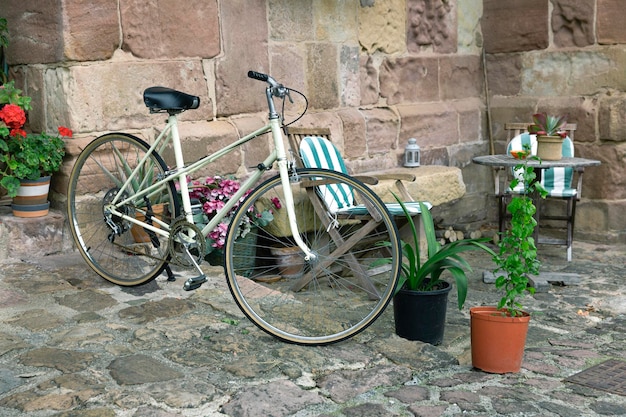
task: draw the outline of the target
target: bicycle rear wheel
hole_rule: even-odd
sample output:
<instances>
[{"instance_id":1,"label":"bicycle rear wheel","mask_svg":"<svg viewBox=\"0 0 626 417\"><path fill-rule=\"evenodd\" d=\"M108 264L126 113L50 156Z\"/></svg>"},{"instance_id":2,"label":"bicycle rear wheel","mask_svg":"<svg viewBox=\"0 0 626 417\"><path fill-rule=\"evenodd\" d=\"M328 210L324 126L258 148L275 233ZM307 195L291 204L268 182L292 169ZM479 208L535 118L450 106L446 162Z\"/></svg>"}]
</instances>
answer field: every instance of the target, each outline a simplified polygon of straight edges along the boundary
<instances>
[{"instance_id":1,"label":"bicycle rear wheel","mask_svg":"<svg viewBox=\"0 0 626 417\"><path fill-rule=\"evenodd\" d=\"M338 172L318 169L302 169L292 176L291 188L294 195L298 229L303 239L316 256L315 260L305 261L303 252L294 243L288 224L283 187L279 175L267 180L249 194L233 217L225 244L225 273L230 290L236 302L248 318L262 330L286 342L308 345L325 345L347 339L364 330L382 313L393 296L400 270L401 252L397 229L384 204L373 192L359 181ZM333 187L341 187L351 193L361 209L335 215L325 207ZM274 218L267 223L267 214L271 211ZM286 259L281 260L281 252L287 253ZM389 246L379 245L389 241Z\"/></svg>"},{"instance_id":2,"label":"bicycle rear wheel","mask_svg":"<svg viewBox=\"0 0 626 417\"><path fill-rule=\"evenodd\" d=\"M118 132L99 137L86 146L77 159L69 178L67 207L70 229L78 250L91 268L104 279L121 286L132 286L145 283L157 277L167 265L169 257L169 239L107 212L106 206L119 194L121 188L148 150L150 145L136 137ZM175 186L169 181L142 198L134 199L116 209L121 212L156 226L159 221L165 223L158 228L166 228L180 212ZM143 190L163 176L167 166L158 154L152 153L142 166L139 177L132 181L127 191L123 191L120 201Z\"/></svg>"}]
</instances>

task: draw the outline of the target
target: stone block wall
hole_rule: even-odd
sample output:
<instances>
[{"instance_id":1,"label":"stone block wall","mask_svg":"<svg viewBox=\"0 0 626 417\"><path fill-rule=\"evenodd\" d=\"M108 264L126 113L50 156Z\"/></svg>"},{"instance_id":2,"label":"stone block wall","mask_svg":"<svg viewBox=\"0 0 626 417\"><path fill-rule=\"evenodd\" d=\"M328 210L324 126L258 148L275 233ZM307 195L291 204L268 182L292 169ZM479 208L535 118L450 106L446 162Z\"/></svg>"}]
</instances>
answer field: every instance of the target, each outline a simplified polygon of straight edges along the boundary
<instances>
[{"instance_id":1,"label":"stone block wall","mask_svg":"<svg viewBox=\"0 0 626 417\"><path fill-rule=\"evenodd\" d=\"M510 0L505 9L497 0L349 0L340 2L276 0L117 0L2 0L1 14L9 20L11 46L8 51L12 75L33 99L34 107L29 116L31 129L52 131L59 123L73 128L76 137L68 142L68 159L53 183L58 201L62 201L69 171L82 144L107 131L121 130L152 139L164 118L149 114L142 101L142 90L153 85L164 85L201 96L201 108L183 114L181 129L186 154L198 157L261 126L267 118L262 84L245 76L249 69L267 72L286 85L307 94L310 111L297 125L327 127L354 172L399 167L407 139L415 136L422 150L422 163L461 167L468 192L460 201L441 209L439 214L448 221L473 225L494 221L491 173L471 163L472 156L489 152L482 47L486 48L494 138L501 139L501 125L506 119L526 119L536 108L567 109L579 124L580 139L592 149L597 140L605 147L602 171L589 172L589 188L609 171L618 175L623 138L624 75L624 32L614 16L623 13L618 0ZM607 190L586 195L580 210L590 207L604 215L595 225L578 224L591 230L609 231L616 238L625 227L610 215L624 205L624 197L611 196ZM245 175L270 146L266 138L259 138L204 173ZM580 145L576 151L584 156L598 157ZM610 187L618 189L623 185L616 175ZM297 103L290 115L302 106Z\"/></svg>"},{"instance_id":2,"label":"stone block wall","mask_svg":"<svg viewBox=\"0 0 626 417\"><path fill-rule=\"evenodd\" d=\"M498 152L505 147L504 123L511 121L529 121L532 113L543 110L552 114L568 114L568 122L577 123L575 138L575 152L577 156L601 160L602 166L585 169L582 199L577 208L576 233L578 238L596 239L600 241L626 241L626 221L621 214L626 207L626 34L624 2L616 0L513 0L505 2L494 0L484 0L482 30L487 58L487 68L493 126L492 130Z\"/></svg>"}]
</instances>

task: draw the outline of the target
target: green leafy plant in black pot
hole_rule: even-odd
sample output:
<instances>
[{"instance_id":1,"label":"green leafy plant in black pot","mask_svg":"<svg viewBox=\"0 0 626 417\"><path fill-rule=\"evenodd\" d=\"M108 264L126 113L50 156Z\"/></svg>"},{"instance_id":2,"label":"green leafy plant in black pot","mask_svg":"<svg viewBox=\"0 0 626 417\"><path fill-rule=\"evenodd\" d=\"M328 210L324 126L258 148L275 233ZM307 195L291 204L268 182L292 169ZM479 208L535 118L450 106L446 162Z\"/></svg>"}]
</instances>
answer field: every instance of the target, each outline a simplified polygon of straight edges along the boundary
<instances>
[{"instance_id":1,"label":"green leafy plant in black pot","mask_svg":"<svg viewBox=\"0 0 626 417\"><path fill-rule=\"evenodd\" d=\"M441 246L436 237L433 219L428 206L420 202L421 217L427 246L427 253L423 261L421 257L418 230L413 220L414 213L394 194L403 210L411 232L411 242L401 241L403 256L401 273L394 298L394 315L396 334L410 340L418 340L433 344L440 344L443 339L448 294L452 285L441 277L447 270L454 279L457 290L458 304L459 310L463 307L467 295L468 283L466 271L471 271L471 267L461 255L465 251L482 250L493 256L497 255L485 243L489 238L467 239L458 240Z\"/></svg>"}]
</instances>

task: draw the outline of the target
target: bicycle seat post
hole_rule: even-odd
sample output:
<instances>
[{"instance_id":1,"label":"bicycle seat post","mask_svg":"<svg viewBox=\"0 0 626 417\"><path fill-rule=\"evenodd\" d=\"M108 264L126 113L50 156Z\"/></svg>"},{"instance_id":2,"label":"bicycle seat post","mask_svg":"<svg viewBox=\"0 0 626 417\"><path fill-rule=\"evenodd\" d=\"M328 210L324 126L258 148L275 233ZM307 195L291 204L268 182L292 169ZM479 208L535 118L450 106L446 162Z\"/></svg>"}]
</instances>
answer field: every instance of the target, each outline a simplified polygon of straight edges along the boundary
<instances>
[{"instance_id":1,"label":"bicycle seat post","mask_svg":"<svg viewBox=\"0 0 626 417\"><path fill-rule=\"evenodd\" d=\"M183 154L177 123L177 113L170 113L167 123L171 126L172 147L173 145L176 164L176 169L179 170L184 167L185 164ZM187 221L193 222L192 211L190 200L188 197L189 193L188 187L185 174L179 174L180 195L184 197L181 198L183 205L183 212L187 217Z\"/></svg>"}]
</instances>

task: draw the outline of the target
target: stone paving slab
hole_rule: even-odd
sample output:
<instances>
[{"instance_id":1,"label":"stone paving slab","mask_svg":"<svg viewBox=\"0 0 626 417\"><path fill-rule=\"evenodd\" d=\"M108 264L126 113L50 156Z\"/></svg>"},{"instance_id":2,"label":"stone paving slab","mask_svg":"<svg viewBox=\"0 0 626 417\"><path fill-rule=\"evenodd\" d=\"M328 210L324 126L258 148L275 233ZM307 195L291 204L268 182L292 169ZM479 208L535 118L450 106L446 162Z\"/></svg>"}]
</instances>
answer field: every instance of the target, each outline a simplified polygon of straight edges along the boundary
<instances>
[{"instance_id":1,"label":"stone paving slab","mask_svg":"<svg viewBox=\"0 0 626 417\"><path fill-rule=\"evenodd\" d=\"M444 343L438 347L402 339L394 335L392 312L389 308L373 326L351 340L325 347L306 347L281 343L257 329L242 315L231 298L220 268L205 267L209 281L195 292L182 291L185 270L175 283L162 278L141 287L123 288L108 283L92 273L76 253L32 259L7 259L0 263L0 416L66 417L275 416L626 416L626 397L565 382L567 377L610 358L626 358L625 247L612 247L576 242L573 262L567 263L560 247L541 250L545 273L579 276L578 285L553 285L524 301L533 315L521 373L495 376L472 369L469 339L469 306L495 303L499 297L491 284L483 282L483 272L494 268L489 259L477 253L468 258L473 267L466 309L456 310L456 296L451 293Z\"/></svg>"}]
</instances>

